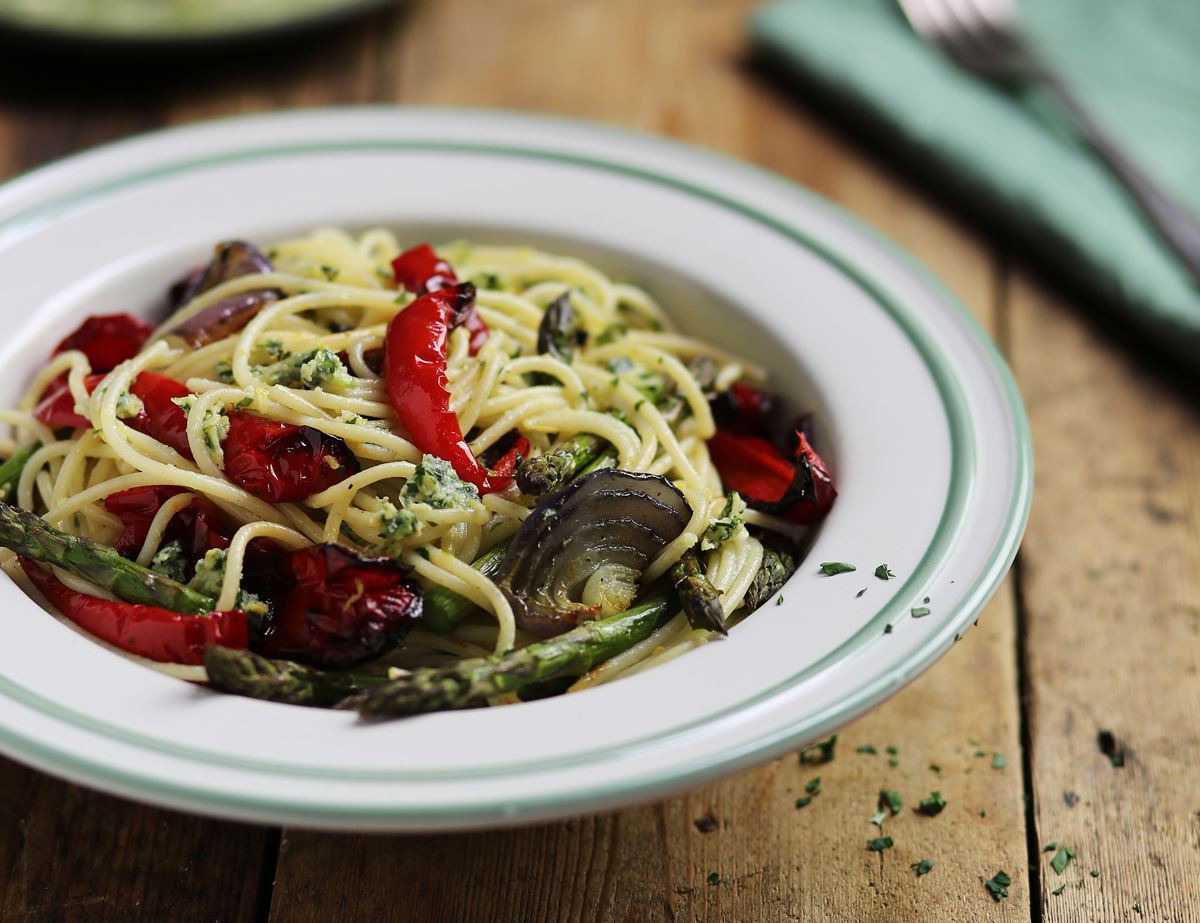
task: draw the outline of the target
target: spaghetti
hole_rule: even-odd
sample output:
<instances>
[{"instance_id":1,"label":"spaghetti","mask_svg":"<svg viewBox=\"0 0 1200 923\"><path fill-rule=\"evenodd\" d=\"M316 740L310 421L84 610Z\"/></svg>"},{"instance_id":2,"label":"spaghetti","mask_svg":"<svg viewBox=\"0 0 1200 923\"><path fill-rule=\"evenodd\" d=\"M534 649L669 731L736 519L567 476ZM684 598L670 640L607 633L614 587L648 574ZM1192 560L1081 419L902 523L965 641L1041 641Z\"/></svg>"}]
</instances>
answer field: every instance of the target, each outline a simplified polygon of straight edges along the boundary
<instances>
[{"instance_id":1,"label":"spaghetti","mask_svg":"<svg viewBox=\"0 0 1200 923\"><path fill-rule=\"evenodd\" d=\"M833 495L824 467L800 432L798 448L767 437L766 371L703 341L680 334L652 296L579 260L524 247L451 245L406 251L389 231L320 230L260 252L245 244L222 245L212 263L180 284L173 313L153 331L124 329L111 317L92 320L61 345L13 410L0 414L13 433L0 447L22 463L2 498L92 545L114 548L136 565L210 598L217 612L244 610L252 615L248 636L286 632L272 621L295 604L255 579L264 557L303 585L305 569L283 556L337 546L350 558L322 558L318 593L331 593L343 568L361 589L337 602L345 612L364 601L363 574L382 574L355 562L388 558L412 595L424 598L425 622L353 667L392 683L421 670L526 648L548 634L613 615L612 588L630 575L606 563L569 610L571 625L534 625L516 584L479 562L511 560L546 503L607 469L649 477L649 493L668 489L680 512L678 532L664 535L618 597L624 609L663 584L677 583L684 562L719 600L720 624L703 627L681 609L684 591L667 588L668 608L641 640L571 676L571 689L588 688L673 658L716 636L762 600L764 562L826 512ZM57 568L53 572L70 591L124 602L111 585ZM526 491L532 472L563 458L561 477L548 496ZM24 561L5 551L5 571L29 588L30 551ZM432 605L448 598L462 614L434 632ZM557 551L543 547L530 560L535 571ZM305 604L307 632L315 622L313 596ZM322 670L347 663L315 657ZM210 545L192 541L208 529Z\"/></svg>"}]
</instances>

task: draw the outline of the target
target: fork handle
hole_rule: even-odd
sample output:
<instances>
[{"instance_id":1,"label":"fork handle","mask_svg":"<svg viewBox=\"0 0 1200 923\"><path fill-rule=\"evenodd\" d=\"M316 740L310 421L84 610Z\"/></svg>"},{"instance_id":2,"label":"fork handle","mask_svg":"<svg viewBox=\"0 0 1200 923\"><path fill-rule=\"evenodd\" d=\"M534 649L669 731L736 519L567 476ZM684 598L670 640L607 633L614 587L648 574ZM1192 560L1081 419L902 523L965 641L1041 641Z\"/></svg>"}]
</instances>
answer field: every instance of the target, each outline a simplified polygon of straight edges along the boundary
<instances>
[{"instance_id":1,"label":"fork handle","mask_svg":"<svg viewBox=\"0 0 1200 923\"><path fill-rule=\"evenodd\" d=\"M1072 119L1083 137L1123 184L1162 238L1188 269L1195 283L1200 284L1200 222L1180 204L1161 190L1158 185L1129 158L1111 136L1091 115L1064 81L1051 71L1042 67L1039 72L1043 82L1054 94Z\"/></svg>"}]
</instances>

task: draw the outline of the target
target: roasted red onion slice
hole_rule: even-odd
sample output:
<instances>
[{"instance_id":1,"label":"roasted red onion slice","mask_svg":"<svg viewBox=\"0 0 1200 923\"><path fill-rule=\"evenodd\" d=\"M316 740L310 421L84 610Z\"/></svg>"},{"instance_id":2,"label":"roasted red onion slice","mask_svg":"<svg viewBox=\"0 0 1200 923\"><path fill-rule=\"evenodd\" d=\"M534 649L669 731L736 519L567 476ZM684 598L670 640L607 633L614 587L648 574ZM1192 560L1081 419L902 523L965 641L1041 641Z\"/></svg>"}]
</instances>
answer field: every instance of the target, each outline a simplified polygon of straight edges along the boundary
<instances>
[{"instance_id":1,"label":"roasted red onion slice","mask_svg":"<svg viewBox=\"0 0 1200 923\"><path fill-rule=\"evenodd\" d=\"M682 493L663 477L614 469L603 469L585 476L541 503L526 520L513 541L497 575L500 588L512 606L520 627L536 635L554 635L572 628L581 621L625 608L633 601L642 572L655 556L682 533L693 513Z\"/></svg>"},{"instance_id":2,"label":"roasted red onion slice","mask_svg":"<svg viewBox=\"0 0 1200 923\"><path fill-rule=\"evenodd\" d=\"M170 332L196 348L229 336L245 327L262 308L279 298L280 292L264 289L233 295L218 301L177 325ZM252 244L240 241L219 244L210 263L195 277L187 279L177 292L173 292L176 308L181 307L199 295L231 279L246 275L271 272L273 267L268 257Z\"/></svg>"}]
</instances>

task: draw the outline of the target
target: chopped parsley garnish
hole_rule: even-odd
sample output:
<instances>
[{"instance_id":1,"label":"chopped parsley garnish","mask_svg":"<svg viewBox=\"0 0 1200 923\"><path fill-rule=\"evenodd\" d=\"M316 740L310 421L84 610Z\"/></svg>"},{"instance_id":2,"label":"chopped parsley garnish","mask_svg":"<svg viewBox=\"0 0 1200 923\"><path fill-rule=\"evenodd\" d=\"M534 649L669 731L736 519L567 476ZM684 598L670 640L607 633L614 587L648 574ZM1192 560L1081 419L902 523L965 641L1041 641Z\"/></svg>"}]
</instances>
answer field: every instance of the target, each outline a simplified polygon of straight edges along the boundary
<instances>
[{"instance_id":1,"label":"chopped parsley garnish","mask_svg":"<svg viewBox=\"0 0 1200 923\"><path fill-rule=\"evenodd\" d=\"M898 755L898 749L895 745L890 745L886 747L886 752L891 755Z\"/></svg>"},{"instance_id":2,"label":"chopped parsley garnish","mask_svg":"<svg viewBox=\"0 0 1200 923\"><path fill-rule=\"evenodd\" d=\"M893 757L888 760L889 766L893 767L897 767L900 762L898 758Z\"/></svg>"},{"instance_id":3,"label":"chopped parsley garnish","mask_svg":"<svg viewBox=\"0 0 1200 923\"><path fill-rule=\"evenodd\" d=\"M894 790L884 790L880 792L878 803L880 807L886 807L892 816L899 814L902 808L902 799L899 793Z\"/></svg>"},{"instance_id":4,"label":"chopped parsley garnish","mask_svg":"<svg viewBox=\"0 0 1200 923\"><path fill-rule=\"evenodd\" d=\"M834 759L837 740L836 733L826 740L818 742L801 750L799 754L799 761L803 764L822 764L830 762Z\"/></svg>"},{"instance_id":5,"label":"chopped parsley garnish","mask_svg":"<svg viewBox=\"0 0 1200 923\"><path fill-rule=\"evenodd\" d=\"M930 770L936 773L940 773L941 769L940 765L931 763L929 766Z\"/></svg>"},{"instance_id":6,"label":"chopped parsley garnish","mask_svg":"<svg viewBox=\"0 0 1200 923\"><path fill-rule=\"evenodd\" d=\"M322 273L328 281L333 282L338 278L340 271L337 267L325 264L321 264L319 268Z\"/></svg>"},{"instance_id":7,"label":"chopped parsley garnish","mask_svg":"<svg viewBox=\"0 0 1200 923\"><path fill-rule=\"evenodd\" d=\"M1125 749L1119 743L1111 731L1100 730L1097 737L1097 743L1101 753L1108 757L1112 766L1117 769L1125 766Z\"/></svg>"},{"instance_id":8,"label":"chopped parsley garnish","mask_svg":"<svg viewBox=\"0 0 1200 923\"><path fill-rule=\"evenodd\" d=\"M854 565L844 562L825 562L820 565L820 569L824 575L829 576L857 571Z\"/></svg>"},{"instance_id":9,"label":"chopped parsley garnish","mask_svg":"<svg viewBox=\"0 0 1200 923\"><path fill-rule=\"evenodd\" d=\"M891 837L878 837L867 841L867 850L881 853L895 844Z\"/></svg>"},{"instance_id":10,"label":"chopped parsley garnish","mask_svg":"<svg viewBox=\"0 0 1200 923\"><path fill-rule=\"evenodd\" d=\"M698 832L705 834L713 832L719 827L716 819L711 812L695 819L694 824Z\"/></svg>"},{"instance_id":11,"label":"chopped parsley garnish","mask_svg":"<svg viewBox=\"0 0 1200 923\"><path fill-rule=\"evenodd\" d=\"M820 788L821 782L820 777L816 777L805 784L805 792L810 795L815 796L820 794Z\"/></svg>"},{"instance_id":12,"label":"chopped parsley garnish","mask_svg":"<svg viewBox=\"0 0 1200 923\"><path fill-rule=\"evenodd\" d=\"M993 753L991 764L992 768L997 770L1005 768L1007 761L1005 756L1000 753Z\"/></svg>"},{"instance_id":13,"label":"chopped parsley garnish","mask_svg":"<svg viewBox=\"0 0 1200 923\"><path fill-rule=\"evenodd\" d=\"M931 611L928 607L922 607L911 608L911 614L913 618L921 618L929 615Z\"/></svg>"},{"instance_id":14,"label":"chopped parsley garnish","mask_svg":"<svg viewBox=\"0 0 1200 923\"><path fill-rule=\"evenodd\" d=\"M1049 853L1050 852L1054 852L1057 848L1057 843L1053 841L1046 844L1043 849L1043 852Z\"/></svg>"},{"instance_id":15,"label":"chopped parsley garnish","mask_svg":"<svg viewBox=\"0 0 1200 923\"><path fill-rule=\"evenodd\" d=\"M938 791L932 791L928 798L922 800L916 810L919 813L931 817L936 816L942 812L946 806L946 802L942 797Z\"/></svg>"},{"instance_id":16,"label":"chopped parsley garnish","mask_svg":"<svg viewBox=\"0 0 1200 923\"><path fill-rule=\"evenodd\" d=\"M925 596L923 599L923 603L927 604L931 601L929 596Z\"/></svg>"},{"instance_id":17,"label":"chopped parsley garnish","mask_svg":"<svg viewBox=\"0 0 1200 923\"><path fill-rule=\"evenodd\" d=\"M1101 873L1098 869L1091 869L1089 873L1091 877L1095 878L1099 877Z\"/></svg>"},{"instance_id":18,"label":"chopped parsley garnish","mask_svg":"<svg viewBox=\"0 0 1200 923\"><path fill-rule=\"evenodd\" d=\"M248 407L253 403L254 399L252 396L247 396L238 401L235 407L238 409L244 409Z\"/></svg>"},{"instance_id":19,"label":"chopped parsley garnish","mask_svg":"<svg viewBox=\"0 0 1200 923\"><path fill-rule=\"evenodd\" d=\"M894 627L891 623L887 623L884 628L884 635L888 634L893 633Z\"/></svg>"},{"instance_id":20,"label":"chopped parsley garnish","mask_svg":"<svg viewBox=\"0 0 1200 923\"><path fill-rule=\"evenodd\" d=\"M1061 895L1066 887L1066 883L1060 885L1056 888L1051 891L1052 895L1057 896Z\"/></svg>"},{"instance_id":21,"label":"chopped parsley garnish","mask_svg":"<svg viewBox=\"0 0 1200 923\"><path fill-rule=\"evenodd\" d=\"M1051 866L1054 870L1056 874L1061 876L1071 860L1076 856L1075 849L1068 847L1059 847L1051 861Z\"/></svg>"},{"instance_id":22,"label":"chopped parsley garnish","mask_svg":"<svg viewBox=\"0 0 1200 923\"><path fill-rule=\"evenodd\" d=\"M895 573L885 564L880 564L875 568L874 575L881 580L889 580L895 578Z\"/></svg>"},{"instance_id":23,"label":"chopped parsley garnish","mask_svg":"<svg viewBox=\"0 0 1200 923\"><path fill-rule=\"evenodd\" d=\"M775 604L778 606L783 604L784 598L781 593L777 598Z\"/></svg>"},{"instance_id":24,"label":"chopped parsley garnish","mask_svg":"<svg viewBox=\"0 0 1200 923\"><path fill-rule=\"evenodd\" d=\"M856 598L860 598L867 592L867 588L865 587L860 590L856 593Z\"/></svg>"},{"instance_id":25,"label":"chopped parsley garnish","mask_svg":"<svg viewBox=\"0 0 1200 923\"><path fill-rule=\"evenodd\" d=\"M856 748L857 753L869 754L874 755L878 752L873 745L868 744Z\"/></svg>"},{"instance_id":26,"label":"chopped parsley garnish","mask_svg":"<svg viewBox=\"0 0 1200 923\"><path fill-rule=\"evenodd\" d=\"M1009 896L1008 887L1013 883L1011 878L1005 871L998 871L993 878L984 883L986 888L993 898L997 902Z\"/></svg>"},{"instance_id":27,"label":"chopped parsley garnish","mask_svg":"<svg viewBox=\"0 0 1200 923\"><path fill-rule=\"evenodd\" d=\"M918 862L910 865L910 866L916 873L917 877L921 877L929 873L933 867L933 863L927 859L923 859Z\"/></svg>"},{"instance_id":28,"label":"chopped parsley garnish","mask_svg":"<svg viewBox=\"0 0 1200 923\"><path fill-rule=\"evenodd\" d=\"M813 799L811 796L800 796L795 801L795 807L798 809L805 807L812 803Z\"/></svg>"},{"instance_id":29,"label":"chopped parsley garnish","mask_svg":"<svg viewBox=\"0 0 1200 923\"><path fill-rule=\"evenodd\" d=\"M721 880L719 873L715 871L713 871L708 874L707 879L708 884L714 886L720 884Z\"/></svg>"},{"instance_id":30,"label":"chopped parsley garnish","mask_svg":"<svg viewBox=\"0 0 1200 923\"><path fill-rule=\"evenodd\" d=\"M973 755L974 757L979 758L986 757L987 753L982 750L976 750Z\"/></svg>"},{"instance_id":31,"label":"chopped parsley garnish","mask_svg":"<svg viewBox=\"0 0 1200 923\"><path fill-rule=\"evenodd\" d=\"M876 826L881 829L884 821L887 817L887 810L881 809L874 814L873 814L870 820L871 824Z\"/></svg>"}]
</instances>

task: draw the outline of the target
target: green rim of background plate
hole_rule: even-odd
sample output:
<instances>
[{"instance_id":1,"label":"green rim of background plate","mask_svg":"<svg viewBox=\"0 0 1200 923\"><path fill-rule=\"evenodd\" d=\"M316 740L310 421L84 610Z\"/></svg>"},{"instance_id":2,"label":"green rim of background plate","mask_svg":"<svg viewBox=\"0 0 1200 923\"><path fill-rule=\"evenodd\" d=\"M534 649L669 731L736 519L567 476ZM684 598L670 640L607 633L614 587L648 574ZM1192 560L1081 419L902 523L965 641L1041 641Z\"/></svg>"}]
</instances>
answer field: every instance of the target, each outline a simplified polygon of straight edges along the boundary
<instances>
[{"instance_id":1,"label":"green rim of background plate","mask_svg":"<svg viewBox=\"0 0 1200 923\"><path fill-rule=\"evenodd\" d=\"M709 188L623 162L526 147L450 141L361 140L274 147L262 146L175 162L64 194L0 223L0 230L45 220L88 201L162 177L237 161L338 152L434 150L559 161L634 177L691 194L762 224L825 260L868 293L902 329L922 357L940 393L951 434L952 463L947 502L933 539L912 575L856 634L810 667L749 699L661 734L559 759L470 770L362 771L277 764L219 754L162 741L74 712L0 676L0 690L19 702L94 733L189 760L199 760L231 768L340 780L407 782L486 777L569 766L657 745L770 699L804 681L881 634L884 624L907 612L907 603L936 574L962 523L975 476L973 429L959 385L940 350L897 298L851 260L787 222ZM903 662L820 714L688 769L547 798L505 799L496 805L456 804L434 810L398 808L393 804L336 806L212 790L140 775L65 753L3 728L0 738L49 767L74 769L80 778L113 782L124 791L144 794L148 789L198 805L276 810L324 818L399 818L415 822L462 815L510 816L522 806L545 807L648 792L714 775L813 738L853 716L930 664L989 599L1013 560L1029 512L1033 454L1028 426L1017 388L1001 356L974 318L908 255L838 207L777 176L732 159L652 136L570 120L521 114L517 117L586 127L693 157L699 156L773 184L831 215L894 253L961 314L988 355L1005 392L1017 442L1012 503L986 567L942 626ZM66 161L90 156L87 151Z\"/></svg>"}]
</instances>

